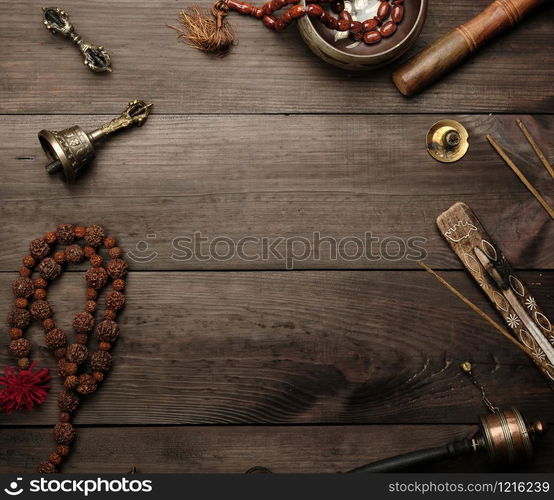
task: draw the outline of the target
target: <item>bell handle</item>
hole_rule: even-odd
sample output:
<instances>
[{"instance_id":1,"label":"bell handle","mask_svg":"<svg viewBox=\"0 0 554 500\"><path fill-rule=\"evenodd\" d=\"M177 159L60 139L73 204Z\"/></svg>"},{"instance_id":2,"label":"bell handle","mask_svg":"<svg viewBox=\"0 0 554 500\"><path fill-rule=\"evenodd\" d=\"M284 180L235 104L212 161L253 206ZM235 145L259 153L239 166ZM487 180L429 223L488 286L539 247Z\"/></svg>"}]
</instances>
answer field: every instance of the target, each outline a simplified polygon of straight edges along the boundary
<instances>
[{"instance_id":1,"label":"bell handle","mask_svg":"<svg viewBox=\"0 0 554 500\"><path fill-rule=\"evenodd\" d=\"M89 136L92 142L95 142L102 138L110 136L121 130L129 128L133 126L142 126L148 117L153 104L140 100L135 100L130 102L128 106L121 115L104 124L98 129L90 133Z\"/></svg>"}]
</instances>

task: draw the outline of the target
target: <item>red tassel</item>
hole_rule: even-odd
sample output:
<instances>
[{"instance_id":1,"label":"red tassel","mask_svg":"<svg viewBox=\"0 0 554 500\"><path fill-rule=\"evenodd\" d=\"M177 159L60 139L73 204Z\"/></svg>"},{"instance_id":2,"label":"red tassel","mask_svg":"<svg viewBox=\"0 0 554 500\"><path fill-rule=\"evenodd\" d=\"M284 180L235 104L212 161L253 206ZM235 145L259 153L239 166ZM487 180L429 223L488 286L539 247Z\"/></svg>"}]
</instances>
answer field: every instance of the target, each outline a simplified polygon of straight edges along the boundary
<instances>
[{"instance_id":1,"label":"red tassel","mask_svg":"<svg viewBox=\"0 0 554 500\"><path fill-rule=\"evenodd\" d=\"M45 368L41 368L34 371L35 362L33 362L28 369L21 370L7 366L4 367L4 374L0 376L0 405L6 413L10 414L15 410L25 409L29 410L41 404L45 401L50 386L46 384L51 378L49 374L49 370Z\"/></svg>"}]
</instances>

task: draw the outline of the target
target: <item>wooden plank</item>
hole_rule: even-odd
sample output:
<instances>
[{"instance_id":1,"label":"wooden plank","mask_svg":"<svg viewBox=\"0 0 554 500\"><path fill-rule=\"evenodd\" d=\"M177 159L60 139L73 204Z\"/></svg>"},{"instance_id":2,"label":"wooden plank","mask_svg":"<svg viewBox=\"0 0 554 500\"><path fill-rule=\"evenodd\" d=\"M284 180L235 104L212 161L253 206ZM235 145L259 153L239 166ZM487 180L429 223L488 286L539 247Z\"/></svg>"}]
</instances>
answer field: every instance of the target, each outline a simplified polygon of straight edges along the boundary
<instances>
[{"instance_id":1,"label":"wooden plank","mask_svg":"<svg viewBox=\"0 0 554 500\"><path fill-rule=\"evenodd\" d=\"M311 241L312 250L291 264L296 268L416 268L415 259L423 257L417 249L408 250L409 240L426 250L431 265L446 268L462 267L436 230L435 217L456 201L465 201L473 208L516 268L554 268L554 227L543 210L486 142L484 135L492 132L546 197L552 197L552 181L515 124L513 116L455 116L469 129L471 148L465 158L455 165L439 164L428 155L424 146L425 132L441 115L226 116L152 116L142 129L118 136L101 150L92 169L76 185L68 186L44 173L45 158L35 134L42 128L59 129L78 123L89 130L103 121L106 116L5 116L0 123L0 135L11 138L0 146L4 166L0 194L4 230L0 245L0 270L17 270L30 240L62 222L101 223L118 237L125 249L141 258L131 264L136 270L185 269L287 269L287 242L289 238L289 254L304 255L302 237ZM171 242L180 237L192 237L196 231L212 241L221 236L231 238L234 251L243 237L256 237L258 242L245 244L246 254L258 256L253 260L231 253L227 259L228 243L216 248L220 258L186 258L186 253ZM547 155L554 158L554 117L550 116L523 117ZM343 242L345 252L334 259L328 243L313 244L315 233L338 240L352 236L364 240L367 232L380 241L364 245L372 255L357 255L359 244ZM262 253L264 236L277 244L274 252ZM386 238L401 238L404 250L394 243L386 248ZM135 250L140 241L148 242L150 251ZM155 260L146 259L152 251L158 252ZM313 247L320 248L319 258Z\"/></svg>"},{"instance_id":2,"label":"wooden plank","mask_svg":"<svg viewBox=\"0 0 554 500\"><path fill-rule=\"evenodd\" d=\"M478 426L454 425L373 425L369 426L339 426L231 427L227 426L195 427L80 428L74 451L63 469L65 473L126 473L135 465L139 473L243 473L255 466L264 466L276 473L332 473L343 472L372 461L421 448L438 445L473 434ZM32 472L40 460L48 456L52 448L51 429L20 428L12 430L0 430L0 435L3 445L0 449L0 473ZM551 472L554 455L554 435L550 432L539 442L534 460L518 467L518 472ZM449 461L419 470L428 472L493 472L491 466L480 456L454 461Z\"/></svg>"},{"instance_id":3,"label":"wooden plank","mask_svg":"<svg viewBox=\"0 0 554 500\"><path fill-rule=\"evenodd\" d=\"M553 421L552 393L542 376L520 352L423 272L311 272L197 273L131 273L127 307L122 316L122 334L114 353L116 366L101 389L84 403L75 420L79 424L120 424L384 423L472 423L483 410L479 393L463 375L458 364L469 359L475 363L475 371L491 397L500 406L516 405L529 415ZM68 329L73 316L82 307L83 279L79 273L70 273L49 292L58 325ZM37 411L2 417L4 425L36 425L56 422L56 395L60 387L56 375L53 387L55 394ZM537 301L551 315L554 291L552 273L522 272L522 277L536 294ZM448 272L448 279L484 308L494 314L486 300L464 272ZM0 273L1 312L6 315L12 301L10 286L13 275ZM39 330L31 331L40 366L54 366ZM3 348L0 354L0 366L9 362Z\"/></svg>"},{"instance_id":4,"label":"wooden plank","mask_svg":"<svg viewBox=\"0 0 554 500\"><path fill-rule=\"evenodd\" d=\"M554 78L554 53L550 50L554 29L554 5L545 5L510 33L495 41L453 74L420 96L409 100L400 95L392 83L390 73L400 63L364 74L350 74L320 61L302 41L296 29L292 27L283 33L269 33L259 22L236 15L231 17L241 42L229 57L216 60L183 45L165 25L176 22L179 9L186 6L187 2L137 0L85 2L71 2L65 6L83 38L105 46L112 55L114 72L109 75L96 75L84 68L79 53L66 42L50 35L42 25L40 6L30 0L15 2L2 0L0 73L1 113L115 113L131 98L152 99L156 104L156 111L166 113L214 113L249 112L262 113L335 112L341 113L442 112L554 112L551 83ZM405 59L457 25L470 19L491 1L431 0L428 18L421 37ZM211 0L200 0L199 5L211 6Z\"/></svg>"}]
</instances>

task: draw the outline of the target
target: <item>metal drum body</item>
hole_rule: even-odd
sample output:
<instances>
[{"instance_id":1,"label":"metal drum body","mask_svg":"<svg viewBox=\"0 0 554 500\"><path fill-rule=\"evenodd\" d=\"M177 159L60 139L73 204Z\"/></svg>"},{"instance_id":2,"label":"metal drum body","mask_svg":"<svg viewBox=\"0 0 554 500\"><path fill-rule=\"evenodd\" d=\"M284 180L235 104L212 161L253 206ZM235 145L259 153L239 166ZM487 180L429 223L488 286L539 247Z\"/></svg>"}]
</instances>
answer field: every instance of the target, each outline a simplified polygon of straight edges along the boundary
<instances>
[{"instance_id":1,"label":"metal drum body","mask_svg":"<svg viewBox=\"0 0 554 500\"><path fill-rule=\"evenodd\" d=\"M481 427L482 437L490 459L494 463L506 463L510 464L523 459L531 458L533 451L531 437L526 423L520 412L514 408L512 409L490 414L481 419Z\"/></svg>"}]
</instances>

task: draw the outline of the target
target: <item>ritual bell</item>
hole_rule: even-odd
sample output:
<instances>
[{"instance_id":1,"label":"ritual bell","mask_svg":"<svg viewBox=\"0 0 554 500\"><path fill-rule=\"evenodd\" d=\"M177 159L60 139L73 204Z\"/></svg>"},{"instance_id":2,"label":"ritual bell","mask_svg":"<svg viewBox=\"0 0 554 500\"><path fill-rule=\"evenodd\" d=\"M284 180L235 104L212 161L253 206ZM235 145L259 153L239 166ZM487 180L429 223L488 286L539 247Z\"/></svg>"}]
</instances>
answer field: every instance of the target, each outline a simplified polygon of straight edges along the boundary
<instances>
[{"instance_id":1,"label":"ritual bell","mask_svg":"<svg viewBox=\"0 0 554 500\"><path fill-rule=\"evenodd\" d=\"M45 167L48 174L58 174L66 183L72 183L83 172L95 155L97 143L118 131L135 126L142 126L148 117L153 104L140 100L132 100L121 115L91 132L87 133L79 126L73 126L60 131L41 130L38 135L42 147L51 162Z\"/></svg>"}]
</instances>

